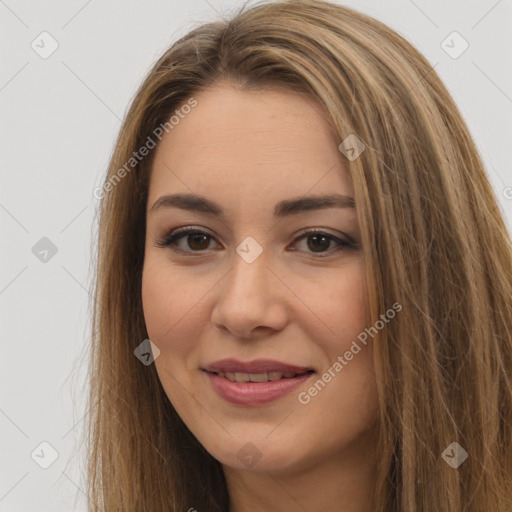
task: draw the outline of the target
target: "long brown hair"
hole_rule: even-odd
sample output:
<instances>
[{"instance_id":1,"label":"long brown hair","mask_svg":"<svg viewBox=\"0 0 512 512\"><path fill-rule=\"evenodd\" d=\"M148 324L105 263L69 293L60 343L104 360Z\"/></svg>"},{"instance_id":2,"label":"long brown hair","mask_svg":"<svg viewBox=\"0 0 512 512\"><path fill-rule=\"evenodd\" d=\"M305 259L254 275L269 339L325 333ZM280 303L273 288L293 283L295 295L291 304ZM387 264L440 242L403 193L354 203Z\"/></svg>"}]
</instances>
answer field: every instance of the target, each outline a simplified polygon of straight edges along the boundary
<instances>
[{"instance_id":1,"label":"long brown hair","mask_svg":"<svg viewBox=\"0 0 512 512\"><path fill-rule=\"evenodd\" d=\"M152 153L129 168L125 164L174 111L197 93L224 78L241 88L283 87L312 95L324 109L341 142L352 133L362 141L365 150L355 159L343 158L353 182L367 272L373 325L389 304L399 302L404 309L372 340L380 403L379 477L375 484L376 512L382 512L511 510L512 502L512 245L477 150L457 107L430 64L413 46L384 24L346 7L316 0L294 0L259 4L234 14L230 20L201 25L179 40L158 60L139 89L126 116L112 156L101 199L90 371L89 423L87 435L90 510L171 511L228 511L229 501L222 466L201 446L178 416L162 388L154 365L143 365L134 355L134 349L147 337L141 301L141 276L144 257L145 214ZM455 470L440 455L455 441L468 453L468 458Z\"/></svg>"}]
</instances>

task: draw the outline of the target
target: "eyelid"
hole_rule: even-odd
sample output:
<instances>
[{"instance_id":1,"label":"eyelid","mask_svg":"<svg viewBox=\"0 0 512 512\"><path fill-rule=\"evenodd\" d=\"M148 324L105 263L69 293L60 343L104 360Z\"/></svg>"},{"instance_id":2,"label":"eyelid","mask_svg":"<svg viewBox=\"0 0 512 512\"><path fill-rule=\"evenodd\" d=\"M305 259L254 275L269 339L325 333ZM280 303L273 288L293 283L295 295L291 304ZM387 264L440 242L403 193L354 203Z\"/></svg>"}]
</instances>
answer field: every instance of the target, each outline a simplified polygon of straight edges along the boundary
<instances>
[{"instance_id":1,"label":"eyelid","mask_svg":"<svg viewBox=\"0 0 512 512\"><path fill-rule=\"evenodd\" d=\"M200 234L204 234L208 236L213 240L217 241L215 236L208 232L205 228L198 226L182 226L174 229L168 232L162 237L155 240L155 246L163 248L170 248L176 252L187 253L194 253L194 251L184 251L176 247L171 247L173 241L179 240L187 235ZM198 254L204 253L206 251L195 251Z\"/></svg>"},{"instance_id":2,"label":"eyelid","mask_svg":"<svg viewBox=\"0 0 512 512\"><path fill-rule=\"evenodd\" d=\"M344 234L347 239L346 241L341 237L328 232L327 230L320 228L305 228L295 236L291 246L294 247L299 242L312 236L325 235L337 244L335 247L323 252L318 253L305 251L299 251L294 248L291 250L294 252L303 252L307 257L318 260L318 259L327 258L347 249L358 249L359 246L355 240L348 235Z\"/></svg>"},{"instance_id":3,"label":"eyelid","mask_svg":"<svg viewBox=\"0 0 512 512\"><path fill-rule=\"evenodd\" d=\"M296 251L299 252L304 252L316 258L326 257L343 249L350 248L358 248L359 244L349 235L343 233L347 240L337 235L330 233L327 229L315 227L308 227L301 230L297 233L293 235L292 247L303 239L316 235L325 235L337 244L336 248L317 253L305 251ZM157 247L170 249L175 252L197 256L204 255L209 249L197 251L191 251L179 249L175 244L173 247L173 242L180 240L188 235L199 234L203 234L214 240L217 244L222 245L217 240L215 236L209 233L207 229L199 226L184 226L173 229L161 238L159 238L154 242Z\"/></svg>"},{"instance_id":4,"label":"eyelid","mask_svg":"<svg viewBox=\"0 0 512 512\"><path fill-rule=\"evenodd\" d=\"M342 242L356 246L358 245L355 239L349 235L345 233L339 234L334 234L330 232L324 228L320 228L312 227L310 228L305 228L300 231L294 235L294 241L297 241L299 237L303 236L305 234L324 234ZM343 236L347 239L343 240L342 236Z\"/></svg>"}]
</instances>

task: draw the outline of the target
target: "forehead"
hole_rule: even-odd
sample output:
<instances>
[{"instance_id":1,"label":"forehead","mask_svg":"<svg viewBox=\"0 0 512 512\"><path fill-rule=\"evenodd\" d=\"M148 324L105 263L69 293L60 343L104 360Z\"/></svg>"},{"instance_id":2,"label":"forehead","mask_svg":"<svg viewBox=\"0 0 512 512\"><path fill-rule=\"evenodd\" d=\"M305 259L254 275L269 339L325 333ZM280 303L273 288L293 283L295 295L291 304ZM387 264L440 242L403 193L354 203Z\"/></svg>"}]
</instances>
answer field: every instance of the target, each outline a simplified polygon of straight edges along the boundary
<instances>
[{"instance_id":1,"label":"forehead","mask_svg":"<svg viewBox=\"0 0 512 512\"><path fill-rule=\"evenodd\" d=\"M313 193L337 192L351 196L352 190L348 174L343 164L343 157L338 150L339 142L320 107L310 96L283 89L242 90L225 83L193 95L197 103L163 138L156 150L150 185L150 198L162 193L185 192L216 196L219 201L277 201L286 196L298 196Z\"/></svg>"}]
</instances>

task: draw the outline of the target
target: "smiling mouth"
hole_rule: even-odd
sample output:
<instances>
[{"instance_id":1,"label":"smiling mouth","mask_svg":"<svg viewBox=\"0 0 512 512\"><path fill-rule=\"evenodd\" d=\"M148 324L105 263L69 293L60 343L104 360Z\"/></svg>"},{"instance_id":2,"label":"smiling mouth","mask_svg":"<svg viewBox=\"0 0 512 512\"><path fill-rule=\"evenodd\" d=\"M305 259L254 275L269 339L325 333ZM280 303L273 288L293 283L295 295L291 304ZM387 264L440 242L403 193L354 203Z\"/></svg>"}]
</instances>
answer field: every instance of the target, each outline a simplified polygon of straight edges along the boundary
<instances>
[{"instance_id":1,"label":"smiling mouth","mask_svg":"<svg viewBox=\"0 0 512 512\"><path fill-rule=\"evenodd\" d=\"M286 379L291 379L302 376L306 374L314 373L314 370L306 370L298 373L292 372L285 372L273 371L261 373L251 373L220 371L217 372L211 371L206 372L233 382L244 383L254 383L271 382Z\"/></svg>"}]
</instances>

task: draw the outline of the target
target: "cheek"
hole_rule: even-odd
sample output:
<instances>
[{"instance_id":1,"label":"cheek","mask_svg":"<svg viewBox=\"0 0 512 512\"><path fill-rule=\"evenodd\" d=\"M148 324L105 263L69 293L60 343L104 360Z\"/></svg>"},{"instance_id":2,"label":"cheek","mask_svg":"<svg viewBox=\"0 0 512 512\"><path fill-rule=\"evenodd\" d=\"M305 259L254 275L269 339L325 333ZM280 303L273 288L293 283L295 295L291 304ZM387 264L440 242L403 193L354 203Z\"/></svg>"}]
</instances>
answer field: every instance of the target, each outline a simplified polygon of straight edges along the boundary
<instances>
[{"instance_id":1,"label":"cheek","mask_svg":"<svg viewBox=\"0 0 512 512\"><path fill-rule=\"evenodd\" d=\"M155 366L162 385L170 401L180 414L185 414L188 407L194 402L191 398L196 394L191 377L197 369L197 357L198 347L194 340L199 339L200 324L197 316L201 314L200 290L183 282L183 275L178 272L169 272L169 264L155 264L149 259L143 270L142 285L142 298L144 318L149 339L159 348L160 354L155 360Z\"/></svg>"},{"instance_id":2,"label":"cheek","mask_svg":"<svg viewBox=\"0 0 512 512\"><path fill-rule=\"evenodd\" d=\"M335 357L349 348L353 340L369 325L369 310L367 286L365 280L364 267L362 261L352 266L350 272L339 273L316 286L308 285L308 289L301 292L303 296L308 297L307 303L311 312L309 327L313 339L320 339L325 352ZM316 336L312 335L316 331Z\"/></svg>"},{"instance_id":3,"label":"cheek","mask_svg":"<svg viewBox=\"0 0 512 512\"><path fill-rule=\"evenodd\" d=\"M190 310L189 303L191 299L179 284L179 275L171 275L163 264L154 264L149 263L144 267L142 279L142 301L145 323L149 338L157 345L161 352L160 356L156 361L157 368L164 361L172 361L169 353L183 352L187 346L186 340L183 335L183 327L187 320L187 314Z\"/></svg>"},{"instance_id":4,"label":"cheek","mask_svg":"<svg viewBox=\"0 0 512 512\"><path fill-rule=\"evenodd\" d=\"M174 269L171 271L168 264L150 256L145 263L142 276L142 298L144 317L150 339L160 345L165 345L168 339L179 340L181 337L180 333L185 325L190 326L190 318L197 314L200 304L202 286L198 286L197 282L187 282L183 274Z\"/></svg>"},{"instance_id":5,"label":"cheek","mask_svg":"<svg viewBox=\"0 0 512 512\"><path fill-rule=\"evenodd\" d=\"M361 426L370 424L376 417L378 406L377 392L373 362L373 353L372 338L368 337L366 342L359 341L365 337L365 330L370 327L369 301L363 264L359 265L352 273L347 273L330 286L329 298L325 301L324 310L331 332L323 340L324 350L328 357L328 365L324 370L330 369L330 375L326 378L329 382L318 401L317 406L331 409L334 421L331 426L334 430L337 424L345 424L350 431L349 424L355 433ZM347 411L351 411L351 420L346 418Z\"/></svg>"},{"instance_id":6,"label":"cheek","mask_svg":"<svg viewBox=\"0 0 512 512\"><path fill-rule=\"evenodd\" d=\"M171 316L175 309L177 302L174 298L174 294L170 293L169 283L164 278L165 274L162 274L155 265L145 265L142 276L142 301L144 317L149 337L154 342L161 348L162 339L165 339L165 334L172 326L172 320Z\"/></svg>"},{"instance_id":7,"label":"cheek","mask_svg":"<svg viewBox=\"0 0 512 512\"><path fill-rule=\"evenodd\" d=\"M168 395L176 395L176 389L183 389L184 385L191 393L194 393L192 378L200 365L201 340L209 318L207 296L215 281L205 276L201 278L175 268L171 269L168 261L159 261L160 255L153 255L145 262L142 278L142 298L144 318L149 339L160 349L160 355L155 361L155 365Z\"/></svg>"}]
</instances>

